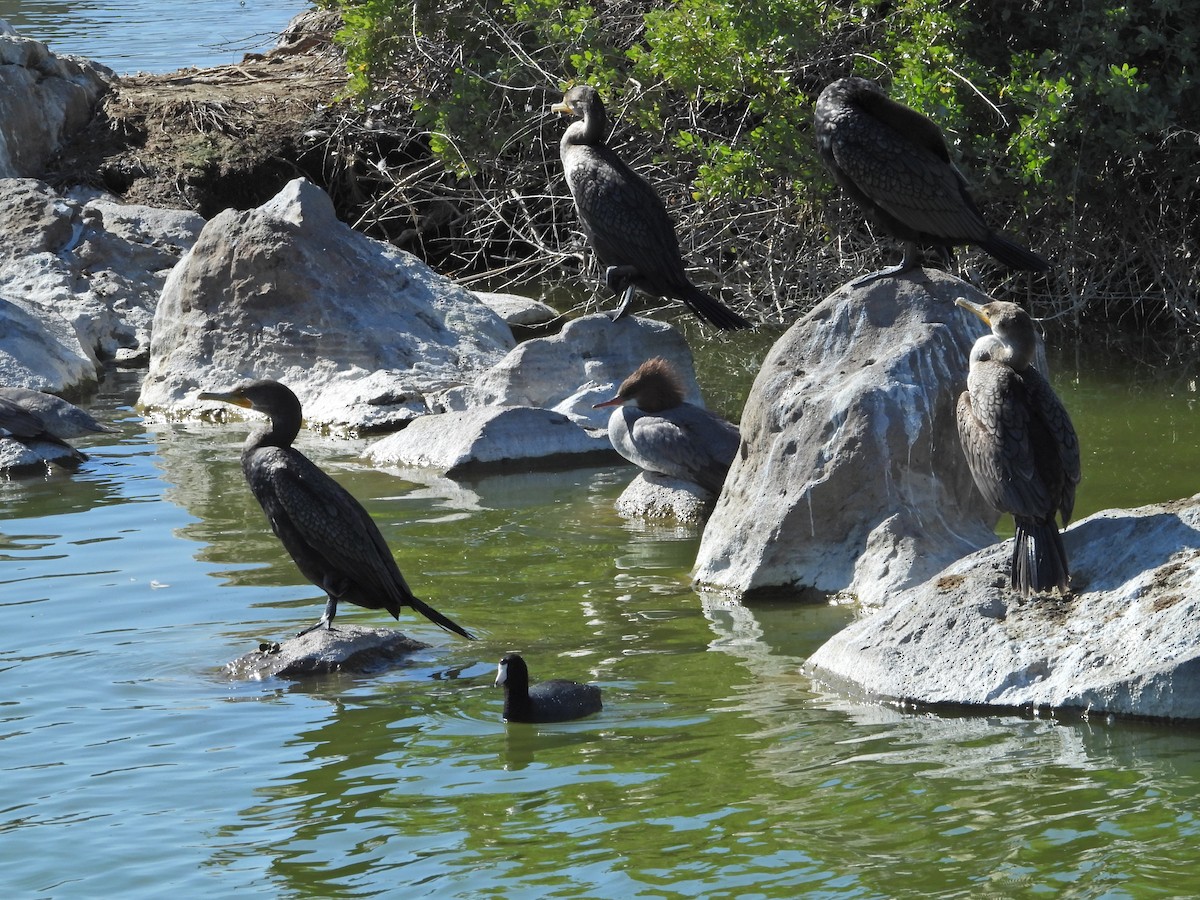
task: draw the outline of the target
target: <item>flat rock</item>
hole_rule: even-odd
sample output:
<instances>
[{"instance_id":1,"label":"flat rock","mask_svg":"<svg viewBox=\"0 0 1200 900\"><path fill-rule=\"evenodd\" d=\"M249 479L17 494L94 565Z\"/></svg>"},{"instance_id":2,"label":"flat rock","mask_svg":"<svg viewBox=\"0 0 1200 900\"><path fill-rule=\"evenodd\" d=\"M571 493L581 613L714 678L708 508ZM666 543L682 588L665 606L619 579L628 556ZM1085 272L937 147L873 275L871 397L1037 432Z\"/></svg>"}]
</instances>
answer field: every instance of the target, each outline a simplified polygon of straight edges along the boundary
<instances>
[{"instance_id":1,"label":"flat rock","mask_svg":"<svg viewBox=\"0 0 1200 900\"><path fill-rule=\"evenodd\" d=\"M968 284L945 273L921 269L909 275L839 289L793 326L774 344L756 377L740 421L743 451L737 454L703 535L694 576L698 584L740 596L758 592L794 595L841 593L867 605L881 605L895 591L920 583L952 561L992 542L998 516L977 493L958 436L954 405L965 386L970 348L984 326L953 305L956 295L986 303L986 298Z\"/></svg>"},{"instance_id":2,"label":"flat rock","mask_svg":"<svg viewBox=\"0 0 1200 900\"><path fill-rule=\"evenodd\" d=\"M410 655L430 646L407 636L395 628L370 628L338 622L332 630L321 629L252 651L226 665L226 673L235 680L259 680L272 677L295 678L339 672L357 674L367 674L382 671L402 662Z\"/></svg>"},{"instance_id":3,"label":"flat rock","mask_svg":"<svg viewBox=\"0 0 1200 900\"><path fill-rule=\"evenodd\" d=\"M815 652L806 665L813 678L881 700L910 702L938 707L1048 709L1167 719L1200 720L1200 497L1172 503L1097 513L1071 526L1063 537L1072 568L1072 596L1050 594L1021 599L1009 589L1007 572L1012 540L993 545L959 560L928 581L897 594L886 607L848 625Z\"/></svg>"},{"instance_id":4,"label":"flat rock","mask_svg":"<svg viewBox=\"0 0 1200 900\"><path fill-rule=\"evenodd\" d=\"M588 432L560 413L541 408L513 406L490 406L420 417L403 430L376 441L366 454L376 465L395 465L434 469L450 477L612 463L619 460L606 435Z\"/></svg>"}]
</instances>

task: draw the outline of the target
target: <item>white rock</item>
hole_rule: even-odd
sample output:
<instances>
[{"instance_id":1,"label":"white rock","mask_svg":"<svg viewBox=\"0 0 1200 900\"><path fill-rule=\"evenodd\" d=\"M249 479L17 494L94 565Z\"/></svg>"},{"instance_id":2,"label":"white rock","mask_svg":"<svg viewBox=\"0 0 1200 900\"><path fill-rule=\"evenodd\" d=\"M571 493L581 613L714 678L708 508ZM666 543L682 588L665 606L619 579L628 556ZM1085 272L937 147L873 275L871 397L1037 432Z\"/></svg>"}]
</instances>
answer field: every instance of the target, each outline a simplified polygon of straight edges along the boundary
<instances>
[{"instance_id":1,"label":"white rock","mask_svg":"<svg viewBox=\"0 0 1200 900\"><path fill-rule=\"evenodd\" d=\"M371 430L393 429L426 410L425 394L471 380L506 354L514 343L507 325L469 292L431 270L412 255L359 234L337 220L329 196L309 182L297 178L264 206L244 212L228 210L210 220L192 249L169 276L154 319L150 367L139 402L145 410L188 416L211 407L193 399L199 390L227 387L244 378L269 377L285 382L301 398L308 424Z\"/></svg>"},{"instance_id":2,"label":"white rock","mask_svg":"<svg viewBox=\"0 0 1200 900\"><path fill-rule=\"evenodd\" d=\"M697 524L703 522L715 501L715 496L695 483L650 472L640 471L618 498L614 506L620 516L631 519L673 519L686 524Z\"/></svg>"},{"instance_id":3,"label":"white rock","mask_svg":"<svg viewBox=\"0 0 1200 900\"><path fill-rule=\"evenodd\" d=\"M511 326L535 328L549 325L560 317L560 313L548 304L519 294L475 291L475 296L500 316Z\"/></svg>"},{"instance_id":4,"label":"white rock","mask_svg":"<svg viewBox=\"0 0 1200 900\"><path fill-rule=\"evenodd\" d=\"M368 449L367 455L375 464L431 468L453 477L501 471L508 473L564 466L598 464L618 459L605 437L590 434L563 415L546 409L527 407L479 407L467 410L424 416L412 422L403 430L379 440Z\"/></svg>"},{"instance_id":5,"label":"white rock","mask_svg":"<svg viewBox=\"0 0 1200 900\"><path fill-rule=\"evenodd\" d=\"M1009 589L1007 574L1012 540L991 546L956 562L928 581L897 594L886 607L849 625L820 648L808 661L814 677L882 699L910 701L934 705L1065 709L1175 719L1200 719L1200 497L1174 503L1098 513L1071 526L1063 537L1071 563L1073 596L1044 595L1021 599Z\"/></svg>"},{"instance_id":6,"label":"white rock","mask_svg":"<svg viewBox=\"0 0 1200 900\"><path fill-rule=\"evenodd\" d=\"M836 291L790 329L771 349L755 381L740 422L744 453L737 455L703 536L695 571L697 583L741 595L760 589L849 593L865 604L881 604L892 592L922 581L951 561L991 542L998 515L984 504L973 484L957 434L954 405L965 384L970 346L983 327L953 307L955 295L986 302L970 285L942 272L928 271Z\"/></svg>"},{"instance_id":7,"label":"white rock","mask_svg":"<svg viewBox=\"0 0 1200 900\"><path fill-rule=\"evenodd\" d=\"M616 387L646 359L660 355L674 362L684 384L687 400L701 403L691 352L681 333L670 324L629 316L614 322L604 315L588 315L571 321L556 335L522 342L469 385L439 396L437 405L446 410L459 410L480 406L529 406L555 409L587 428L606 429L610 410L592 410L592 404L613 395Z\"/></svg>"},{"instance_id":8,"label":"white rock","mask_svg":"<svg viewBox=\"0 0 1200 900\"><path fill-rule=\"evenodd\" d=\"M115 77L111 71L93 62L71 57L55 57L42 42L22 37L6 26L0 33L0 178L41 176L47 162L65 138L88 122L97 101L108 88L108 82Z\"/></svg>"}]
</instances>

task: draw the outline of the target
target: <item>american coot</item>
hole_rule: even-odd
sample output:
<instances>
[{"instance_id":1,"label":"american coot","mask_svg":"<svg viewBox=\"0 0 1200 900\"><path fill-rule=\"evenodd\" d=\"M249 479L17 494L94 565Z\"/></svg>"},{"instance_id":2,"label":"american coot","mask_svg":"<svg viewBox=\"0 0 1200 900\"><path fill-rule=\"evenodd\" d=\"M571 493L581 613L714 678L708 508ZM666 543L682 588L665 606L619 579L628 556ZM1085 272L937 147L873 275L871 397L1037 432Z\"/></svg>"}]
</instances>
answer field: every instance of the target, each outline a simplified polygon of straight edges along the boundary
<instances>
[{"instance_id":1,"label":"american coot","mask_svg":"<svg viewBox=\"0 0 1200 900\"><path fill-rule=\"evenodd\" d=\"M200 399L217 400L266 413L270 422L251 431L241 454L242 469L250 489L262 507L273 529L305 577L327 593L328 601L322 618L300 635L324 626L331 629L339 601L343 600L370 609L384 608L397 618L402 604L410 607L442 627L471 640L473 636L455 622L413 596L377 526L359 502L327 474L291 446L303 421L300 401L290 389L274 380L248 381L228 392L201 392Z\"/></svg>"},{"instance_id":2,"label":"american coot","mask_svg":"<svg viewBox=\"0 0 1200 900\"><path fill-rule=\"evenodd\" d=\"M736 427L716 414L685 401L679 375L666 359L655 357L645 362L620 385L615 397L594 406L598 408L616 406L607 424L610 441L618 453L644 470L693 482L713 493L720 491L739 445L740 435Z\"/></svg>"},{"instance_id":3,"label":"american coot","mask_svg":"<svg viewBox=\"0 0 1200 900\"><path fill-rule=\"evenodd\" d=\"M1036 347L1036 335L1032 319L1018 304L995 301L982 306L959 297L955 303L980 317L993 331L977 340L971 351L967 389L958 397L957 418L961 442L976 485L990 506L1013 515L1017 533L1010 568L1011 585L1023 595L1056 587L1065 594L1069 583L1068 561L1055 516L1060 513L1064 528L1072 515L1076 486L1082 476L1078 438L1065 408L1045 378L1032 365Z\"/></svg>"},{"instance_id":4,"label":"american coot","mask_svg":"<svg viewBox=\"0 0 1200 900\"><path fill-rule=\"evenodd\" d=\"M626 312L635 290L681 301L699 317L722 329L748 328L750 322L692 284L685 271L676 232L660 197L652 186L626 164L606 145L607 117L597 90L588 84L569 88L561 102L551 107L553 112L581 118L567 128L560 142L560 158L581 224L605 272L606 285L623 299L613 318L618 319Z\"/></svg>"},{"instance_id":5,"label":"american coot","mask_svg":"<svg viewBox=\"0 0 1200 900\"><path fill-rule=\"evenodd\" d=\"M816 102L814 127L819 154L842 188L867 215L874 225L904 242L904 257L899 265L859 278L859 285L918 267L921 257L920 244L938 246L949 261L954 245L975 244L1012 269L1043 271L1049 268L1045 259L991 231L968 193L965 180L951 160L942 132L933 121L888 97L873 80L850 76L829 84Z\"/></svg>"},{"instance_id":6,"label":"american coot","mask_svg":"<svg viewBox=\"0 0 1200 900\"><path fill-rule=\"evenodd\" d=\"M601 692L598 686L563 680L549 680L530 687L527 664L519 654L512 653L505 656L499 661L495 684L504 686L505 698L503 717L507 722L541 723L566 721L581 718L596 712L602 708Z\"/></svg>"}]
</instances>

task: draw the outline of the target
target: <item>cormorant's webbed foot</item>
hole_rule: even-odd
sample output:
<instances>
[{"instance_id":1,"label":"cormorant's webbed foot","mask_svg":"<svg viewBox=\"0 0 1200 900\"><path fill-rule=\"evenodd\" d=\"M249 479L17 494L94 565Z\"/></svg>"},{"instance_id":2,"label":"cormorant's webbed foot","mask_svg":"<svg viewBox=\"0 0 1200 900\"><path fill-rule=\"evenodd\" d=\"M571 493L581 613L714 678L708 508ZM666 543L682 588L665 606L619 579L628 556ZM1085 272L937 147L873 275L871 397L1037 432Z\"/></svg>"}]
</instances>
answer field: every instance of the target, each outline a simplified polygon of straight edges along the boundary
<instances>
[{"instance_id":1,"label":"cormorant's webbed foot","mask_svg":"<svg viewBox=\"0 0 1200 900\"><path fill-rule=\"evenodd\" d=\"M610 266L606 268L604 278L606 286L616 295L621 297L621 302L616 312L611 315L611 320L616 321L626 314L631 303L635 290L633 282L638 273L636 269L630 266Z\"/></svg>"},{"instance_id":2,"label":"cormorant's webbed foot","mask_svg":"<svg viewBox=\"0 0 1200 900\"><path fill-rule=\"evenodd\" d=\"M913 242L905 242L902 261L898 264L861 277L852 282L853 286L860 287L874 282L883 278L899 275L920 267L922 259L922 253L919 245Z\"/></svg>"},{"instance_id":3,"label":"cormorant's webbed foot","mask_svg":"<svg viewBox=\"0 0 1200 900\"><path fill-rule=\"evenodd\" d=\"M336 615L337 607L337 599L330 594L323 615L316 623L297 633L297 637L303 636L324 626L329 631L335 630L333 626L333 621Z\"/></svg>"}]
</instances>

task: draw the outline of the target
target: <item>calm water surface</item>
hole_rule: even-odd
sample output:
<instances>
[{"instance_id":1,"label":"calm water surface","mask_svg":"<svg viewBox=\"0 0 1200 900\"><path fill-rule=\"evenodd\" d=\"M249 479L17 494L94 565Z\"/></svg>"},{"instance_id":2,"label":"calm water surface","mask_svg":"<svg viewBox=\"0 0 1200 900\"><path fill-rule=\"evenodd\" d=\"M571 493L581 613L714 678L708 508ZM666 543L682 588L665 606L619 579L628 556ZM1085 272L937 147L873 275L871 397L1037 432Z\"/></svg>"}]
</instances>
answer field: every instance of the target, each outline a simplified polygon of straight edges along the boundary
<instances>
[{"instance_id":1,"label":"calm water surface","mask_svg":"<svg viewBox=\"0 0 1200 900\"><path fill-rule=\"evenodd\" d=\"M324 602L297 575L243 484L236 459L245 426L145 425L132 410L137 380L125 374L106 383L91 408L123 432L83 442L92 458L73 476L59 471L0 481L0 773L0 885L8 897L572 897L1153 897L1191 895L1200 879L1200 732L1120 722L914 715L823 692L798 674L804 658L854 614L850 609L784 605L743 608L691 590L688 576L699 541L695 530L623 522L611 507L632 472L621 467L460 483L364 467L361 443L302 436L301 447L367 503L417 592L482 636L469 645L404 612L400 627L432 645L407 667L370 677L330 677L302 683L230 683L223 663L315 620ZM1055 383L1074 416L1085 451L1078 515L1200 492L1200 427L1195 376L1109 370L1090 360L1058 358ZM0 0L0 16L61 52L78 52L126 72L229 62L272 40L302 2L15 2ZM536 675L595 680L605 688L606 710L582 722L545 726L502 725L493 665L510 648L525 651ZM708 346L698 365L713 404L736 415L753 373L735 342ZM387 616L349 606L341 616L367 625L387 624Z\"/></svg>"},{"instance_id":2,"label":"calm water surface","mask_svg":"<svg viewBox=\"0 0 1200 900\"><path fill-rule=\"evenodd\" d=\"M86 56L123 74L141 71L153 73L169 72L187 66L205 67L238 62L246 52L269 50L290 19L313 5L303 0L0 0L0 19L6 20L23 36L43 41L55 54Z\"/></svg>"},{"instance_id":3,"label":"calm water surface","mask_svg":"<svg viewBox=\"0 0 1200 900\"><path fill-rule=\"evenodd\" d=\"M145 425L134 412L136 378L122 374L104 385L91 409L123 431L84 442L92 457L74 476L55 472L0 482L0 601L6 626L2 645L0 879L7 896L538 897L1148 897L1186 894L1200 879L1200 732L1119 722L915 715L824 692L799 674L803 659L854 614L850 609L786 605L741 607L693 592L687 579L699 541L695 530L623 522L611 508L632 470L611 468L460 483L364 467L361 443L302 435L301 446L367 503L417 591L482 636L472 645L404 612L399 627L433 645L406 667L369 677L329 677L302 683L230 683L221 666L266 639L281 639L320 616L320 592L302 583L243 484L236 459L245 426ZM1083 379L1060 367L1057 384L1076 417L1087 454L1080 513L1200 491L1195 385L1109 373ZM557 726L503 725L493 665L507 649L524 650L536 675L599 681L607 706L597 717ZM381 626L387 616L347 606L344 619Z\"/></svg>"}]
</instances>

